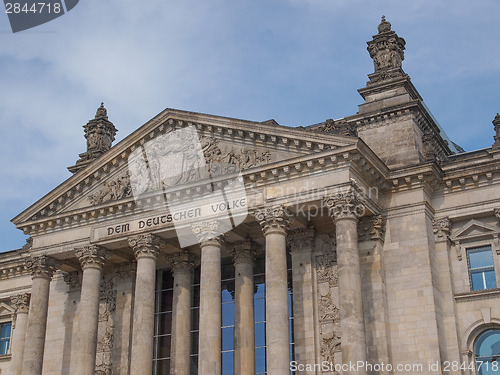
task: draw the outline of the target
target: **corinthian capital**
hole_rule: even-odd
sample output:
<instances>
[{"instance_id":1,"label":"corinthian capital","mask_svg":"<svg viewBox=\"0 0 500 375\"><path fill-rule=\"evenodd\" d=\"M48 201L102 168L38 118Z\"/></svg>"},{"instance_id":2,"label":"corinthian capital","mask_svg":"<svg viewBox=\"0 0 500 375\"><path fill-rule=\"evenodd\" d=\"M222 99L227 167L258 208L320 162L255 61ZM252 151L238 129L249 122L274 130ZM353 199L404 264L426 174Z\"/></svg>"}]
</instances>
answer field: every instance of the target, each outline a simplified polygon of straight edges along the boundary
<instances>
[{"instance_id":1,"label":"corinthian capital","mask_svg":"<svg viewBox=\"0 0 500 375\"><path fill-rule=\"evenodd\" d=\"M451 222L449 218L445 217L446 218L437 219L433 220L432 224L433 226L433 233L435 234L436 240L441 241L445 241L447 240L450 233L451 227Z\"/></svg>"},{"instance_id":2,"label":"corinthian capital","mask_svg":"<svg viewBox=\"0 0 500 375\"><path fill-rule=\"evenodd\" d=\"M36 256L32 257L26 261L27 268L31 271L32 278L38 278L36 277L51 279L55 271L61 266L61 262L53 258L46 255Z\"/></svg>"},{"instance_id":3,"label":"corinthian capital","mask_svg":"<svg viewBox=\"0 0 500 375\"><path fill-rule=\"evenodd\" d=\"M346 191L338 192L332 197L325 197L323 201L324 206L328 208L330 217L331 215L335 220L344 219L356 219L364 215L365 210L365 206L360 198L359 199L355 190L352 188Z\"/></svg>"},{"instance_id":4,"label":"corinthian capital","mask_svg":"<svg viewBox=\"0 0 500 375\"><path fill-rule=\"evenodd\" d=\"M201 247L210 246L214 246L221 247L223 244L223 231L220 224L218 220L206 220L196 224L192 224L192 229L193 233L197 236Z\"/></svg>"},{"instance_id":5,"label":"corinthian capital","mask_svg":"<svg viewBox=\"0 0 500 375\"><path fill-rule=\"evenodd\" d=\"M30 295L27 293L23 293L25 294L22 294L11 296L11 302L13 305L15 309L16 313L28 313L29 307Z\"/></svg>"},{"instance_id":6,"label":"corinthian capital","mask_svg":"<svg viewBox=\"0 0 500 375\"><path fill-rule=\"evenodd\" d=\"M156 258L163 243L159 237L149 233L145 233L147 234L142 234L128 238L129 246L133 249L136 259L145 258Z\"/></svg>"},{"instance_id":7,"label":"corinthian capital","mask_svg":"<svg viewBox=\"0 0 500 375\"><path fill-rule=\"evenodd\" d=\"M277 232L285 235L288 231L290 223L293 221L293 218L287 211L283 206L274 206L272 207L267 207L263 209L256 210L255 215L256 220L258 221L262 228L264 235L266 235L273 232Z\"/></svg>"},{"instance_id":8,"label":"corinthian capital","mask_svg":"<svg viewBox=\"0 0 500 375\"><path fill-rule=\"evenodd\" d=\"M234 244L231 252L233 259L234 264L250 263L253 264L255 260L256 254L255 248L250 240L246 240Z\"/></svg>"},{"instance_id":9,"label":"corinthian capital","mask_svg":"<svg viewBox=\"0 0 500 375\"><path fill-rule=\"evenodd\" d=\"M109 250L97 245L90 245L75 249L75 253L81 265L82 269L93 268L102 269L106 261L110 259L112 254Z\"/></svg>"},{"instance_id":10,"label":"corinthian capital","mask_svg":"<svg viewBox=\"0 0 500 375\"><path fill-rule=\"evenodd\" d=\"M199 265L200 262L199 257L187 251L183 251L172 254L167 255L167 261L169 264L171 269L174 276L178 273L192 272L195 267Z\"/></svg>"}]
</instances>

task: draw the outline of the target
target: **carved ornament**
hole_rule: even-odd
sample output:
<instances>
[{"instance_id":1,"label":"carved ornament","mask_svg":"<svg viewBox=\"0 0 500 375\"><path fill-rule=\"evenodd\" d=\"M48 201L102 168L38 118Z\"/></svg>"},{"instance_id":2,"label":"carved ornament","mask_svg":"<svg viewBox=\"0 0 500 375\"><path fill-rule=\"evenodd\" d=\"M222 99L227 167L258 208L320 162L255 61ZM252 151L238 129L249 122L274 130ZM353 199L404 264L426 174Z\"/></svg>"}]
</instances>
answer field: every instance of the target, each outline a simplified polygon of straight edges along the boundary
<instances>
[{"instance_id":1,"label":"carved ornament","mask_svg":"<svg viewBox=\"0 0 500 375\"><path fill-rule=\"evenodd\" d=\"M447 240L449 236L451 229L451 222L449 218L445 217L446 218L436 219L432 221L433 228L433 232L435 235L437 240Z\"/></svg>"},{"instance_id":2,"label":"carved ornament","mask_svg":"<svg viewBox=\"0 0 500 375\"><path fill-rule=\"evenodd\" d=\"M275 206L271 207L267 207L263 209L257 209L254 215L256 219L261 226L264 234L265 235L276 232L285 235L288 231L290 223L293 221L293 216L289 213L285 207L281 206Z\"/></svg>"},{"instance_id":3,"label":"carved ornament","mask_svg":"<svg viewBox=\"0 0 500 375\"><path fill-rule=\"evenodd\" d=\"M145 233L147 234L142 234L128 238L129 246L133 249L136 259L145 258L155 258L158 256L160 249L164 244L162 240L159 237L149 233Z\"/></svg>"},{"instance_id":4,"label":"carved ornament","mask_svg":"<svg viewBox=\"0 0 500 375\"><path fill-rule=\"evenodd\" d=\"M307 251L311 251L313 247L314 241L315 231L313 226L305 228L300 228L292 231L288 233L287 237L287 241L290 245L292 252L297 252L306 250Z\"/></svg>"},{"instance_id":5,"label":"carved ornament","mask_svg":"<svg viewBox=\"0 0 500 375\"><path fill-rule=\"evenodd\" d=\"M380 215L373 215L375 216L362 217L359 222L358 237L360 241L373 240L379 240L383 241L385 232L385 219Z\"/></svg>"},{"instance_id":6,"label":"carved ornament","mask_svg":"<svg viewBox=\"0 0 500 375\"><path fill-rule=\"evenodd\" d=\"M207 220L200 223L192 225L192 229L193 233L197 236L201 247L210 246L222 247L224 240L223 235L221 235L221 227L220 223L216 220Z\"/></svg>"},{"instance_id":7,"label":"carved ornament","mask_svg":"<svg viewBox=\"0 0 500 375\"><path fill-rule=\"evenodd\" d=\"M342 192L337 192L334 196L330 197L325 197L323 203L327 207L329 211L329 215L335 219L333 220L346 219L356 219L364 215L365 211L365 206L353 188Z\"/></svg>"},{"instance_id":8,"label":"carved ornament","mask_svg":"<svg viewBox=\"0 0 500 375\"><path fill-rule=\"evenodd\" d=\"M231 252L233 259L234 264L253 264L255 260L257 253L254 246L250 240L246 240L234 244Z\"/></svg>"},{"instance_id":9,"label":"carved ornament","mask_svg":"<svg viewBox=\"0 0 500 375\"><path fill-rule=\"evenodd\" d=\"M178 273L191 273L194 269L196 267L200 264L200 258L186 250L185 251L179 252L172 254L168 254L166 257L167 261L169 264L173 274L174 279Z\"/></svg>"},{"instance_id":10,"label":"carved ornament","mask_svg":"<svg viewBox=\"0 0 500 375\"><path fill-rule=\"evenodd\" d=\"M91 268L95 268L100 269L104 266L105 262L111 258L112 252L100 246L96 245L90 245L75 249L75 253L81 265L82 269Z\"/></svg>"},{"instance_id":11,"label":"carved ornament","mask_svg":"<svg viewBox=\"0 0 500 375\"><path fill-rule=\"evenodd\" d=\"M16 312L19 313L28 313L29 309L30 295L31 294L25 293L17 295L11 296L11 302L14 307Z\"/></svg>"},{"instance_id":12,"label":"carved ornament","mask_svg":"<svg viewBox=\"0 0 500 375\"><path fill-rule=\"evenodd\" d=\"M60 261L46 255L41 255L39 256L32 257L26 261L27 268L29 269L31 273L33 278L38 277L52 279L53 273L62 265Z\"/></svg>"}]
</instances>

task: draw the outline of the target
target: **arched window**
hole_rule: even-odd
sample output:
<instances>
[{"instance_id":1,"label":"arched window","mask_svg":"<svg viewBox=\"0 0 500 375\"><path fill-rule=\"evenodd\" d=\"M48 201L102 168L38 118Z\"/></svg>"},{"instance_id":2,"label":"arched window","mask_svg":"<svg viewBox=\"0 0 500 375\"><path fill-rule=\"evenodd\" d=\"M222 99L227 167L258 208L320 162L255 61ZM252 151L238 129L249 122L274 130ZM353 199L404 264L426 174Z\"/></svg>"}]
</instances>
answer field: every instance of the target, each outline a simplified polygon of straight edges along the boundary
<instances>
[{"instance_id":1,"label":"arched window","mask_svg":"<svg viewBox=\"0 0 500 375\"><path fill-rule=\"evenodd\" d=\"M476 367L478 370L478 375L491 375L500 373L500 329L490 329L485 331L478 336L475 342L474 348Z\"/></svg>"}]
</instances>

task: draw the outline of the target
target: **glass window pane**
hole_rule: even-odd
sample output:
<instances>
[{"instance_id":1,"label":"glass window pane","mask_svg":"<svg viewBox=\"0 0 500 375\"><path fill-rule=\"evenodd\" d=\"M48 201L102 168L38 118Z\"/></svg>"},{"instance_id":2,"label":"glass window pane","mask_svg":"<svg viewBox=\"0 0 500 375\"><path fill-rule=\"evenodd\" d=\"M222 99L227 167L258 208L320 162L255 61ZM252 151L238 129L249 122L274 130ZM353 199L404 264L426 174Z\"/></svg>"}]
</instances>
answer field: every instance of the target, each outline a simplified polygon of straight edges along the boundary
<instances>
[{"instance_id":1,"label":"glass window pane","mask_svg":"<svg viewBox=\"0 0 500 375\"><path fill-rule=\"evenodd\" d=\"M255 324L255 347L264 347L265 345L265 323L257 323L259 324Z\"/></svg>"},{"instance_id":2,"label":"glass window pane","mask_svg":"<svg viewBox=\"0 0 500 375\"><path fill-rule=\"evenodd\" d=\"M263 299L256 299L254 302L254 321L257 322L261 322L265 321L265 300Z\"/></svg>"},{"instance_id":3,"label":"glass window pane","mask_svg":"<svg viewBox=\"0 0 500 375\"><path fill-rule=\"evenodd\" d=\"M8 353L8 349L9 341L4 339L5 340L0 340L0 354L6 354Z\"/></svg>"},{"instance_id":4,"label":"glass window pane","mask_svg":"<svg viewBox=\"0 0 500 375\"><path fill-rule=\"evenodd\" d=\"M234 298L232 294L229 290L225 289L222 292L222 303L231 302L235 301L234 300ZM234 288L234 285L233 286ZM234 292L233 293L234 295Z\"/></svg>"},{"instance_id":5,"label":"glass window pane","mask_svg":"<svg viewBox=\"0 0 500 375\"><path fill-rule=\"evenodd\" d=\"M234 303L229 303L227 304L222 304L222 326L234 326L234 321L235 307Z\"/></svg>"},{"instance_id":6,"label":"glass window pane","mask_svg":"<svg viewBox=\"0 0 500 375\"><path fill-rule=\"evenodd\" d=\"M222 353L222 374L225 375L233 375L234 367L234 352L224 352L226 353Z\"/></svg>"},{"instance_id":7,"label":"glass window pane","mask_svg":"<svg viewBox=\"0 0 500 375\"><path fill-rule=\"evenodd\" d=\"M157 361L156 366L156 370L155 375L169 375L170 373L170 360L166 359L162 360Z\"/></svg>"},{"instance_id":8,"label":"glass window pane","mask_svg":"<svg viewBox=\"0 0 500 375\"><path fill-rule=\"evenodd\" d=\"M157 315L157 319L159 320L159 328L158 335L170 334L171 333L172 325L172 314L173 313L169 312L168 313L164 313Z\"/></svg>"},{"instance_id":9,"label":"glass window pane","mask_svg":"<svg viewBox=\"0 0 500 375\"><path fill-rule=\"evenodd\" d=\"M173 276L171 272L169 271L163 271L161 274L161 281L160 290L170 289L173 288Z\"/></svg>"},{"instance_id":10,"label":"glass window pane","mask_svg":"<svg viewBox=\"0 0 500 375\"><path fill-rule=\"evenodd\" d=\"M228 328L223 328L222 331L222 349L223 351L230 350L234 350L234 330L233 326Z\"/></svg>"},{"instance_id":11,"label":"glass window pane","mask_svg":"<svg viewBox=\"0 0 500 375\"><path fill-rule=\"evenodd\" d=\"M10 338L11 332L11 324L10 322L8 323L4 323L0 325L0 338Z\"/></svg>"},{"instance_id":12,"label":"glass window pane","mask_svg":"<svg viewBox=\"0 0 500 375\"><path fill-rule=\"evenodd\" d=\"M493 266L493 255L490 247L485 247L480 249L482 250L476 249L472 249L468 251L469 260L469 264L472 269L477 268L485 267L489 267Z\"/></svg>"},{"instance_id":13,"label":"glass window pane","mask_svg":"<svg viewBox=\"0 0 500 375\"><path fill-rule=\"evenodd\" d=\"M160 312L168 311L172 311L173 291L174 290L168 290L160 293Z\"/></svg>"},{"instance_id":14,"label":"glass window pane","mask_svg":"<svg viewBox=\"0 0 500 375\"><path fill-rule=\"evenodd\" d=\"M158 337L158 357L159 359L166 358L170 358L171 336L169 335L165 336L162 336Z\"/></svg>"},{"instance_id":15,"label":"glass window pane","mask_svg":"<svg viewBox=\"0 0 500 375\"><path fill-rule=\"evenodd\" d=\"M475 352L476 356L485 357L500 355L500 330L494 329L483 332L477 339L475 345Z\"/></svg>"},{"instance_id":16,"label":"glass window pane","mask_svg":"<svg viewBox=\"0 0 500 375\"><path fill-rule=\"evenodd\" d=\"M192 332L191 335L191 354L198 354L199 348L199 333L197 332Z\"/></svg>"},{"instance_id":17,"label":"glass window pane","mask_svg":"<svg viewBox=\"0 0 500 375\"><path fill-rule=\"evenodd\" d=\"M484 272L484 278L486 282L486 287L487 289L496 288L496 281L495 274L494 270L490 270L492 271L488 271Z\"/></svg>"},{"instance_id":18,"label":"glass window pane","mask_svg":"<svg viewBox=\"0 0 500 375\"><path fill-rule=\"evenodd\" d=\"M485 289L485 287L483 279L483 273L481 272L471 273L472 289L473 290L480 290Z\"/></svg>"},{"instance_id":19,"label":"glass window pane","mask_svg":"<svg viewBox=\"0 0 500 375\"><path fill-rule=\"evenodd\" d=\"M199 328L199 308L194 308L190 311L192 311L192 330L198 330Z\"/></svg>"},{"instance_id":20,"label":"glass window pane","mask_svg":"<svg viewBox=\"0 0 500 375\"><path fill-rule=\"evenodd\" d=\"M265 373L266 367L266 363L265 348L259 348L255 350L255 369L257 374L261 373Z\"/></svg>"}]
</instances>

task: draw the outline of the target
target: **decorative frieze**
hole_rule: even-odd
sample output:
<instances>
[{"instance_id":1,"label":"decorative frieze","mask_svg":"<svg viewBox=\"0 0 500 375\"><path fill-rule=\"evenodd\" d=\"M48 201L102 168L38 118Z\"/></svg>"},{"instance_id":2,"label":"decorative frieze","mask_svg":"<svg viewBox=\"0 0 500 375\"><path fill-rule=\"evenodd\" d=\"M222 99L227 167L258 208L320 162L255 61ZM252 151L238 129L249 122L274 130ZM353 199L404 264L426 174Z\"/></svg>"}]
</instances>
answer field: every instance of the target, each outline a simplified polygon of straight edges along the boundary
<instances>
[{"instance_id":1,"label":"decorative frieze","mask_svg":"<svg viewBox=\"0 0 500 375\"><path fill-rule=\"evenodd\" d=\"M11 296L11 302L14 308L16 313L28 313L29 308L30 294L26 293L25 293L17 295Z\"/></svg>"},{"instance_id":2,"label":"decorative frieze","mask_svg":"<svg viewBox=\"0 0 500 375\"><path fill-rule=\"evenodd\" d=\"M110 181L104 181L101 188L87 197L91 205L96 205L104 203L110 201L122 199L131 196L132 192L129 173L128 172Z\"/></svg>"},{"instance_id":3,"label":"decorative frieze","mask_svg":"<svg viewBox=\"0 0 500 375\"><path fill-rule=\"evenodd\" d=\"M95 268L102 269L106 261L111 258L112 252L100 246L96 245L89 245L79 248L75 249L75 253L81 265L82 269L91 268Z\"/></svg>"},{"instance_id":4,"label":"decorative frieze","mask_svg":"<svg viewBox=\"0 0 500 375\"><path fill-rule=\"evenodd\" d=\"M289 213L285 207L281 206L274 206L272 207L268 207L261 209L256 210L255 214L254 214L257 221L261 226L263 230L264 236L272 232L278 232L284 235L288 232L289 226L293 220L293 216Z\"/></svg>"},{"instance_id":5,"label":"decorative frieze","mask_svg":"<svg viewBox=\"0 0 500 375\"><path fill-rule=\"evenodd\" d=\"M128 238L129 246L133 249L136 259L149 257L151 258L155 258L158 256L160 249L164 245L163 241L159 237L149 233L145 233L147 234L142 234Z\"/></svg>"},{"instance_id":6,"label":"decorative frieze","mask_svg":"<svg viewBox=\"0 0 500 375\"><path fill-rule=\"evenodd\" d=\"M31 273L33 278L38 277L51 279L55 271L60 268L62 262L51 257L44 255L32 257L26 261L27 268L29 269Z\"/></svg>"},{"instance_id":7,"label":"decorative frieze","mask_svg":"<svg viewBox=\"0 0 500 375\"><path fill-rule=\"evenodd\" d=\"M324 206L328 208L330 217L331 216L336 220L348 218L349 219L356 219L364 215L365 211L365 206L363 202L356 192L354 188L350 188L352 189L337 192L336 194L330 197L325 197L323 201Z\"/></svg>"}]
</instances>

